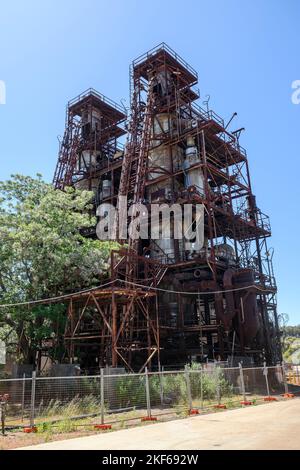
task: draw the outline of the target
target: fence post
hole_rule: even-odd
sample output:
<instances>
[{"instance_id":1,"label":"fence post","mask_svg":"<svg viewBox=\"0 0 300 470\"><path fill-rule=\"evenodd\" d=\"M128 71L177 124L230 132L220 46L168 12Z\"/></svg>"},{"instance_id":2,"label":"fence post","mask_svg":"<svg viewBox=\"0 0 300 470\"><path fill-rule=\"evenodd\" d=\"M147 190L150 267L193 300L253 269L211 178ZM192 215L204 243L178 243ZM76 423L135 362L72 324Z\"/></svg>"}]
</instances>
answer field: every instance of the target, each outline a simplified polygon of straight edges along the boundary
<instances>
[{"instance_id":1,"label":"fence post","mask_svg":"<svg viewBox=\"0 0 300 470\"><path fill-rule=\"evenodd\" d=\"M145 386L146 396L147 412L147 416L141 418L142 421L156 421L157 419L156 417L152 417L151 412L150 390L149 381L148 369L146 366L145 369L145 375L144 373L145 379Z\"/></svg>"},{"instance_id":2,"label":"fence post","mask_svg":"<svg viewBox=\"0 0 300 470\"><path fill-rule=\"evenodd\" d=\"M283 361L281 364L281 365L283 380L284 384L285 394L286 394L290 393L288 391L288 385L286 377L285 365Z\"/></svg>"},{"instance_id":3,"label":"fence post","mask_svg":"<svg viewBox=\"0 0 300 470\"><path fill-rule=\"evenodd\" d=\"M203 398L203 364L201 364L201 369L200 373L201 373L200 377L201 383L200 385L201 389L200 387L201 403L201 407L202 411L204 407Z\"/></svg>"},{"instance_id":4,"label":"fence post","mask_svg":"<svg viewBox=\"0 0 300 470\"><path fill-rule=\"evenodd\" d=\"M267 398L271 397L270 396L270 392L268 378L268 369L266 365L266 362L264 362L263 370L263 374L265 377L267 392Z\"/></svg>"},{"instance_id":5,"label":"fence post","mask_svg":"<svg viewBox=\"0 0 300 470\"><path fill-rule=\"evenodd\" d=\"M26 377L26 375L27 374L23 373L23 377L22 390L22 412L21 421L23 422L24 415L25 401L25 393L26 379L25 381Z\"/></svg>"},{"instance_id":6,"label":"fence post","mask_svg":"<svg viewBox=\"0 0 300 470\"><path fill-rule=\"evenodd\" d=\"M187 389L187 395L189 408L189 412L191 412L192 408L192 397L191 392L190 377L188 367L186 364L185 369L185 377Z\"/></svg>"},{"instance_id":7,"label":"fence post","mask_svg":"<svg viewBox=\"0 0 300 470\"><path fill-rule=\"evenodd\" d=\"M221 403L221 396L220 385L219 376L219 372L217 367L215 367L215 372L216 370L215 377L217 382L216 387L216 395L218 407Z\"/></svg>"},{"instance_id":8,"label":"fence post","mask_svg":"<svg viewBox=\"0 0 300 470\"><path fill-rule=\"evenodd\" d=\"M104 369L100 367L100 410L101 420L100 424L96 424L94 425L94 429L103 430L111 429L112 425L110 424L106 424L104 423L105 411L105 406L104 397L105 399L104 392Z\"/></svg>"},{"instance_id":9,"label":"fence post","mask_svg":"<svg viewBox=\"0 0 300 470\"><path fill-rule=\"evenodd\" d=\"M244 377L242 365L243 364L239 363L239 368L240 376L241 386L243 398L244 405L246 402L245 385L244 381Z\"/></svg>"},{"instance_id":10,"label":"fence post","mask_svg":"<svg viewBox=\"0 0 300 470\"><path fill-rule=\"evenodd\" d=\"M148 369L149 368L145 367L145 379L146 395L147 413L148 418L151 418L151 408L150 393L149 380Z\"/></svg>"},{"instance_id":11,"label":"fence post","mask_svg":"<svg viewBox=\"0 0 300 470\"><path fill-rule=\"evenodd\" d=\"M36 383L36 371L33 371L32 374L31 394L31 401L30 420L30 427L33 431L34 427L35 411L35 401Z\"/></svg>"},{"instance_id":12,"label":"fence post","mask_svg":"<svg viewBox=\"0 0 300 470\"><path fill-rule=\"evenodd\" d=\"M100 391L101 409L101 423L103 426L104 422L104 370L102 367L100 370Z\"/></svg>"},{"instance_id":13,"label":"fence post","mask_svg":"<svg viewBox=\"0 0 300 470\"><path fill-rule=\"evenodd\" d=\"M163 367L161 370L161 366L159 362L159 372L160 388L160 397L161 405L165 404L164 403L164 396L163 379Z\"/></svg>"}]
</instances>

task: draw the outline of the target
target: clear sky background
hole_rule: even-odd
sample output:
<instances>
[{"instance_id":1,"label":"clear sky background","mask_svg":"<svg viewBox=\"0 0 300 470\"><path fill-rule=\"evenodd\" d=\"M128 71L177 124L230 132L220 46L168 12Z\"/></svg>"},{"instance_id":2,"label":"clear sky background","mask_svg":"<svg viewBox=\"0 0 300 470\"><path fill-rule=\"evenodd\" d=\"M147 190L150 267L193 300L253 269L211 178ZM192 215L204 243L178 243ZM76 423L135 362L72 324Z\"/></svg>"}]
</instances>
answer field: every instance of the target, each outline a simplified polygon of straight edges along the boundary
<instances>
[{"instance_id":1,"label":"clear sky background","mask_svg":"<svg viewBox=\"0 0 300 470\"><path fill-rule=\"evenodd\" d=\"M195 0L185 1L87 0L0 0L0 79L6 82L6 105L0 105L0 179L5 179L15 172L32 175L40 171L46 180L51 181L57 158L58 145L57 136L64 132L65 106L67 101L91 86L119 103L122 98L128 103L129 84L128 69L132 60L149 49L164 41L190 63L199 73L199 84L202 100L209 94L211 107L227 121L234 111L239 112L233 128L246 127L241 142L248 152L252 181L258 204L271 218L273 236L269 245L275 248L275 268L279 289L279 312L289 313L291 324L300 323L299 295L300 243L299 137L300 105L293 105L291 99L291 82L300 78L299 43L300 0Z\"/></svg>"}]
</instances>

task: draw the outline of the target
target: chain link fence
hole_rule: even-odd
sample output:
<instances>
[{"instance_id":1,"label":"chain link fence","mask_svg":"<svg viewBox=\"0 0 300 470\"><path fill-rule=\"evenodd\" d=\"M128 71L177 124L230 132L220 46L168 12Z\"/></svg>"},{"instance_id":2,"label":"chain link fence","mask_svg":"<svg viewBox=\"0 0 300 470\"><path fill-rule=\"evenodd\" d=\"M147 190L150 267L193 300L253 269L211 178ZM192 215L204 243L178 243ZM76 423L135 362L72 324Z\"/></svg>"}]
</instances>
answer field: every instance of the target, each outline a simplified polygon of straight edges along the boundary
<instances>
[{"instance_id":1,"label":"chain link fence","mask_svg":"<svg viewBox=\"0 0 300 470\"><path fill-rule=\"evenodd\" d=\"M6 379L0 380L0 395L9 394L9 400L6 405L6 429L19 428L32 429L39 427L53 426L68 430L75 426L94 426L99 428L117 423L137 423L142 420L146 421L172 419L213 409L234 407L255 404L259 401L272 401L287 395L296 394L300 392L300 384L295 383L295 377L291 378L290 366L260 367L221 367L216 364L186 366L183 371L164 370L160 372L148 372L136 374L114 373L103 368L98 376L37 377L34 371L31 378Z\"/></svg>"}]
</instances>

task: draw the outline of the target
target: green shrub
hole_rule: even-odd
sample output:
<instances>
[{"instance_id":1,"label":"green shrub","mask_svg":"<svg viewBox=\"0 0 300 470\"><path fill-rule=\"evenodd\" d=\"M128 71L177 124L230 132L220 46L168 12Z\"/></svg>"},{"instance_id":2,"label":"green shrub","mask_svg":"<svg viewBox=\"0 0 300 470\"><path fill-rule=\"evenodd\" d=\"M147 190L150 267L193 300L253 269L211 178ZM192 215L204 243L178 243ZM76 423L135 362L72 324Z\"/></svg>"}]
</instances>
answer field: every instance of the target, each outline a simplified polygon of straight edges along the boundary
<instances>
[{"instance_id":1,"label":"green shrub","mask_svg":"<svg viewBox=\"0 0 300 470\"><path fill-rule=\"evenodd\" d=\"M115 385L115 400L117 404L117 408L134 407L138 407L145 406L146 402L145 382L145 378L142 376L132 376L128 375L117 379Z\"/></svg>"}]
</instances>

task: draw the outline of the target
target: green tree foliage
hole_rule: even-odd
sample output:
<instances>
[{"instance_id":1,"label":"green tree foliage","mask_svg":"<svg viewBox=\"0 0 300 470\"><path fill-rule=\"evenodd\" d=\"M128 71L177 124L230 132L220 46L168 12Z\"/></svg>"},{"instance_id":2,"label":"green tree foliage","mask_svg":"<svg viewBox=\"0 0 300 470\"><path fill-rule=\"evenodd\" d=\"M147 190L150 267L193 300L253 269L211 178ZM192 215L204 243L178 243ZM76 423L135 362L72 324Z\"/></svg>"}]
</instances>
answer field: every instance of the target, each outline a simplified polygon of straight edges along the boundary
<instances>
[{"instance_id":1,"label":"green tree foliage","mask_svg":"<svg viewBox=\"0 0 300 470\"><path fill-rule=\"evenodd\" d=\"M97 221L90 215L92 192L70 188L63 192L58 190L43 181L40 174L35 178L19 175L12 175L11 179L0 183L0 304L23 302L56 296L100 284L100 277L107 271L110 251L118 245L114 243L88 239L82 236L79 229L94 225ZM35 353L42 340L62 331L65 317L65 306L61 304L27 307L0 308L0 324L6 337L14 338L18 347L19 359L30 363L34 361Z\"/></svg>"},{"instance_id":2,"label":"green tree foliage","mask_svg":"<svg viewBox=\"0 0 300 470\"><path fill-rule=\"evenodd\" d=\"M285 336L289 336L296 337L300 338L300 325L290 326L292 325L287 325L282 328L283 333Z\"/></svg>"},{"instance_id":3,"label":"green tree foliage","mask_svg":"<svg viewBox=\"0 0 300 470\"><path fill-rule=\"evenodd\" d=\"M292 362L296 364L300 364L300 325L284 325L281 329L282 349L283 353L283 357L286 362Z\"/></svg>"}]
</instances>

